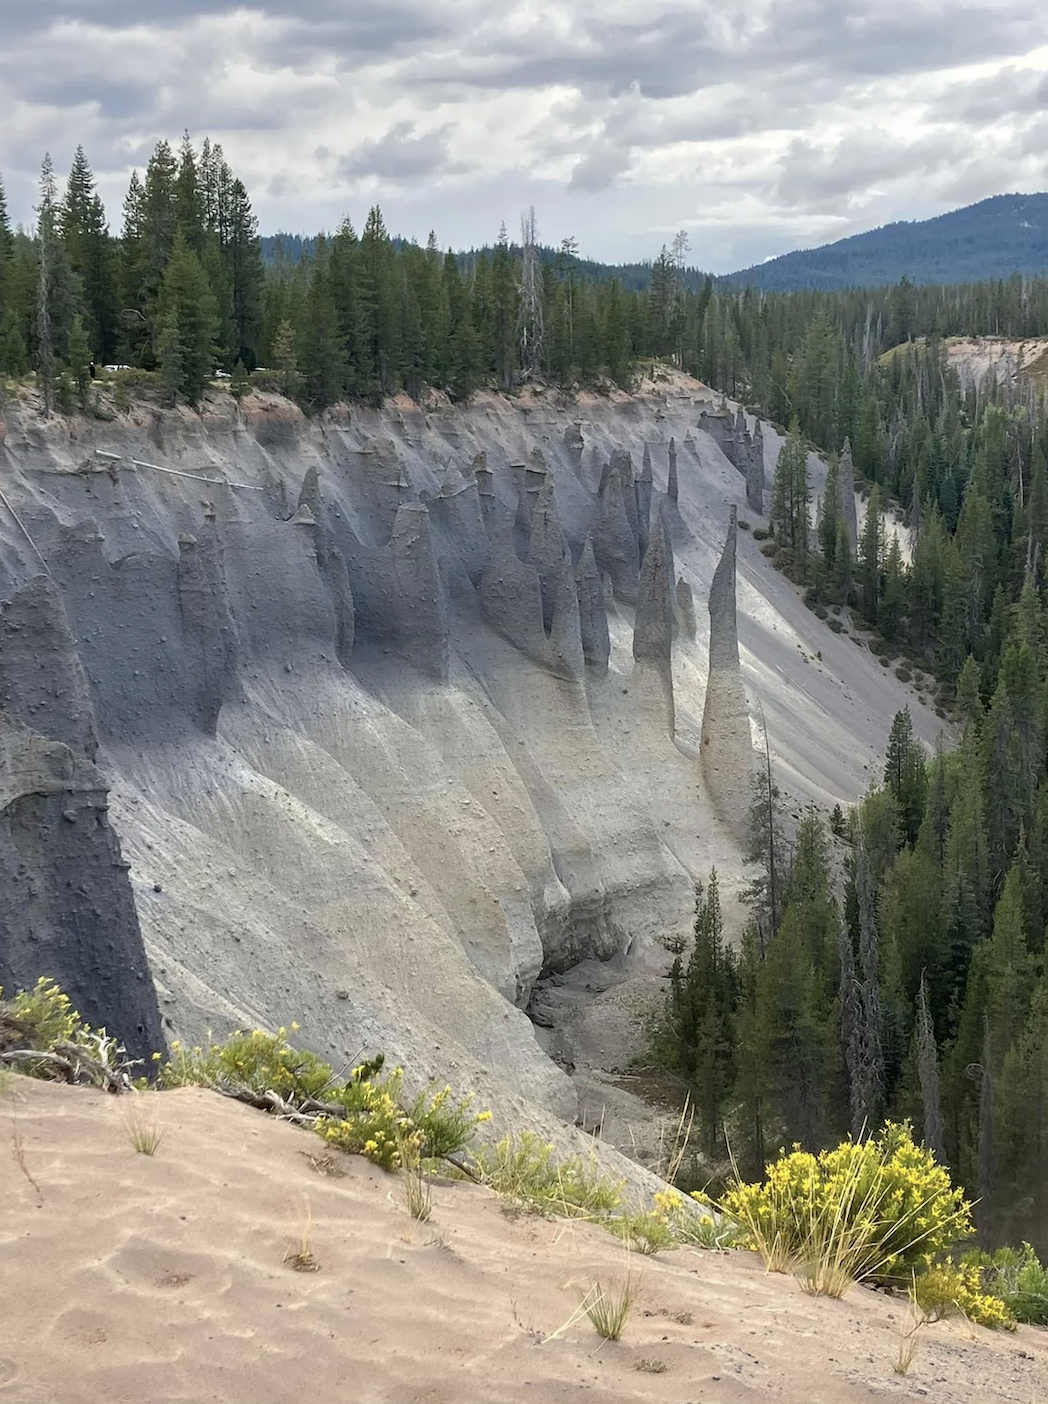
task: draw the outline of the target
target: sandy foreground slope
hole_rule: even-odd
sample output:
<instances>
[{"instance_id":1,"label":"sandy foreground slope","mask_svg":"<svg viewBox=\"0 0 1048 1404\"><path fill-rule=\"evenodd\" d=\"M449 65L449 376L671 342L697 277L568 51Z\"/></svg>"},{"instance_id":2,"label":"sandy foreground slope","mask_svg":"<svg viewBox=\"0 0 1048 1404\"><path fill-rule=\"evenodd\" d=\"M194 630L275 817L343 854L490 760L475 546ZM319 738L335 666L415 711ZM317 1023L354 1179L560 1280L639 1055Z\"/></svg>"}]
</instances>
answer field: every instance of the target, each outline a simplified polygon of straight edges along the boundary
<instances>
[{"instance_id":1,"label":"sandy foreground slope","mask_svg":"<svg viewBox=\"0 0 1048 1404\"><path fill-rule=\"evenodd\" d=\"M381 1404L508 1404L512 1401L801 1401L805 1404L843 1404L887 1397L928 1399L947 1404L1043 1400L1048 1394L1048 1334L1026 1327L1009 1336L949 1322L928 1328L906 1378L892 1372L905 1308L899 1300L858 1289L841 1302L807 1298L789 1278L765 1275L755 1256L683 1250L632 1260L640 1294L621 1343L601 1343L585 1319L557 1335L592 1282L618 1283L626 1265L621 1245L597 1228L506 1214L494 1194L469 1184L436 1184L432 1222L419 1226L405 1211L400 1182L356 1158L338 1158L335 1174L318 1174L316 1138L196 1088L141 1099L145 1121L158 1117L165 1134L154 1157L133 1153L127 1128L131 1100L14 1078L0 1105L0 1400L28 1404ZM307 1214L317 1272L296 1272L283 1260L297 1246Z\"/></svg>"}]
</instances>

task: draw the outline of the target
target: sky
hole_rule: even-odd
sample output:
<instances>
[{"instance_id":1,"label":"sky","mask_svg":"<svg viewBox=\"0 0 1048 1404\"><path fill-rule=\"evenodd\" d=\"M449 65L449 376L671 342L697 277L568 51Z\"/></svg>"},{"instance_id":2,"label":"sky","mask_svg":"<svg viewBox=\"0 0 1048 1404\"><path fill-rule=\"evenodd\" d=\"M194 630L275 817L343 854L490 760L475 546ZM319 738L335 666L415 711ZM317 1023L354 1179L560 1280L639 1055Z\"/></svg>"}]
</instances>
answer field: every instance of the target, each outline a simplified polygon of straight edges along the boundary
<instances>
[{"instance_id":1,"label":"sky","mask_svg":"<svg viewBox=\"0 0 1048 1404\"><path fill-rule=\"evenodd\" d=\"M232 6L213 0L0 0L0 168L13 221L30 224L41 157L49 149L61 178L82 143L117 233L126 183L160 138L216 139L251 196L263 232L333 230L347 215L359 230L371 205L381 205L389 231L461 249L494 241L503 222L513 238L524 210L534 205L541 243L576 238L581 255L605 261L648 259L686 230L689 264L720 273L896 220L924 218L1001 192L1048 190L1048 30L1040 0L526 0L270 0Z\"/></svg>"}]
</instances>

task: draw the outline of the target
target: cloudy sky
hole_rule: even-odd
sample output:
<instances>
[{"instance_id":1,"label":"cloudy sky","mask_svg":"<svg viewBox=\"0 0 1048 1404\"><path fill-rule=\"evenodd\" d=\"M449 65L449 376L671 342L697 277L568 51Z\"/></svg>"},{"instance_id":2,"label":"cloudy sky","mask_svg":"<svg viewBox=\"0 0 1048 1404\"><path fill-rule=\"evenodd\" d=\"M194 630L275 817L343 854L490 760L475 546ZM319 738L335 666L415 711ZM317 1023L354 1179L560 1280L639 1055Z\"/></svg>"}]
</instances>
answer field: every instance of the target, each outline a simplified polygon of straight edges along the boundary
<instances>
[{"instance_id":1,"label":"cloudy sky","mask_svg":"<svg viewBox=\"0 0 1048 1404\"><path fill-rule=\"evenodd\" d=\"M512 235L524 208L534 203L543 243L574 235L583 254L609 261L651 257L682 228L689 232L691 264L721 272L900 218L921 218L1004 191L1048 189L1048 33L1041 0L469 0L258 0L240 7L211 0L0 0L0 166L14 220L30 221L35 177L46 149L63 175L77 143L83 143L117 230L126 180L162 136L218 139L252 196L263 232L333 228L347 213L359 227L371 203L381 204L390 230L459 247L491 241L504 219Z\"/></svg>"}]
</instances>

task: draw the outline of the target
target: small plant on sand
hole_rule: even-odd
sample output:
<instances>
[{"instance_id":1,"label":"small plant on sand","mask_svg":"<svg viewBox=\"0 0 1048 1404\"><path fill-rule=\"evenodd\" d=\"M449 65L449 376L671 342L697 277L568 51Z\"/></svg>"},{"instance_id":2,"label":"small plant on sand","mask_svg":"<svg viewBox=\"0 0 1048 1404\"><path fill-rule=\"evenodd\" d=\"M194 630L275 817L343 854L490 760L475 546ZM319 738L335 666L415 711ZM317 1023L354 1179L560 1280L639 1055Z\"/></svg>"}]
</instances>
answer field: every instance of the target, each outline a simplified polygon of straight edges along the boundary
<instances>
[{"instance_id":1,"label":"small plant on sand","mask_svg":"<svg viewBox=\"0 0 1048 1404\"><path fill-rule=\"evenodd\" d=\"M432 1214L432 1198L430 1188L426 1180L417 1140L409 1137L402 1140L400 1147L400 1158L403 1177L403 1197L406 1209L411 1217L421 1223L429 1221Z\"/></svg>"},{"instance_id":2,"label":"small plant on sand","mask_svg":"<svg viewBox=\"0 0 1048 1404\"><path fill-rule=\"evenodd\" d=\"M517 1136L508 1135L493 1146L480 1148L476 1157L478 1172L495 1192L527 1205L541 1214L597 1220L605 1220L621 1207L625 1182L611 1178L602 1170L596 1157L570 1156L562 1160L556 1159L555 1145L526 1130Z\"/></svg>"},{"instance_id":3,"label":"small plant on sand","mask_svg":"<svg viewBox=\"0 0 1048 1404\"><path fill-rule=\"evenodd\" d=\"M304 1195L298 1231L295 1239L288 1245L283 1261L295 1271L304 1272L318 1272L320 1266L312 1251L312 1215L308 1198Z\"/></svg>"},{"instance_id":4,"label":"small plant on sand","mask_svg":"<svg viewBox=\"0 0 1048 1404\"><path fill-rule=\"evenodd\" d=\"M125 1129L129 1140L135 1152L150 1156L154 1155L160 1144L166 1128L158 1123L155 1108L151 1119L147 1116L141 1104L136 1098L129 1108L124 1120Z\"/></svg>"},{"instance_id":5,"label":"small plant on sand","mask_svg":"<svg viewBox=\"0 0 1048 1404\"><path fill-rule=\"evenodd\" d=\"M626 1261L628 1266L621 1281L614 1287L604 1285L598 1278L583 1298L582 1305L586 1315L596 1331L603 1339L615 1341L619 1340L628 1321L637 1297L637 1283Z\"/></svg>"},{"instance_id":6,"label":"small plant on sand","mask_svg":"<svg viewBox=\"0 0 1048 1404\"><path fill-rule=\"evenodd\" d=\"M767 1167L764 1184L735 1183L721 1201L724 1212L742 1226L751 1245L761 1253L770 1271L796 1271L803 1287L812 1293L839 1296L857 1280L897 1281L928 1266L936 1254L972 1232L970 1208L931 1153L914 1144L908 1124L887 1124L879 1136L863 1142L848 1141L816 1156L797 1149Z\"/></svg>"},{"instance_id":7,"label":"small plant on sand","mask_svg":"<svg viewBox=\"0 0 1048 1404\"><path fill-rule=\"evenodd\" d=\"M907 1375L915 1357L919 1342L920 1332L929 1324L929 1319L917 1299L912 1282L908 1296L908 1311L902 1319L896 1354L892 1362L892 1367L895 1373L903 1376Z\"/></svg>"}]
</instances>

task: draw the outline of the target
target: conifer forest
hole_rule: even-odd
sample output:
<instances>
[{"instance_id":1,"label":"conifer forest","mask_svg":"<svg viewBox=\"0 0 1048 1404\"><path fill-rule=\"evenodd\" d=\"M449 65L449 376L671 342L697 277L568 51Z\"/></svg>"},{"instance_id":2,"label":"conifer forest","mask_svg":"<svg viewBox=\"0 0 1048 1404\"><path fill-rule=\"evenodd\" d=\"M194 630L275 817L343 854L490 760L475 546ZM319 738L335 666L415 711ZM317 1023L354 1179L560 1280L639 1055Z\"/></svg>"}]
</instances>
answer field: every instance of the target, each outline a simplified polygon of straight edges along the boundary
<instances>
[{"instance_id":1,"label":"conifer forest","mask_svg":"<svg viewBox=\"0 0 1048 1404\"><path fill-rule=\"evenodd\" d=\"M879 781L851 813L807 811L790 826L771 763L759 765L752 814L752 919L739 944L725 942L716 873L697 896L694 946L678 955L653 1050L691 1092L705 1165L724 1164L729 1147L746 1175L791 1141L814 1149L905 1116L964 1184L986 1243L1048 1243L1048 1047L1048 420L1040 368L966 387L950 367L943 342L951 336L1048 337L1048 280L1019 278L970 285L773 293L685 274L679 249L660 252L642 289L580 260L572 240L539 256L533 222L468 255L394 238L377 207L291 258L278 242L266 259L249 196L214 143L161 144L127 190L119 232L113 232L82 149L64 178L44 159L34 230L12 229L0 184L0 383L35 375L48 413L90 409L90 366L129 365L167 403L197 404L219 367L239 394L251 383L291 395L309 415L336 403L439 390L460 402L484 387L511 391L529 378L565 388L629 386L639 363L667 361L789 431L776 469L765 549L832 629L848 618L870 635L875 652L935 678L934 702L957 738L926 755L904 710L894 720ZM841 488L851 475L868 502L858 534L849 531ZM829 462L825 491L813 502L807 449ZM890 521L906 526L904 551Z\"/></svg>"}]
</instances>

